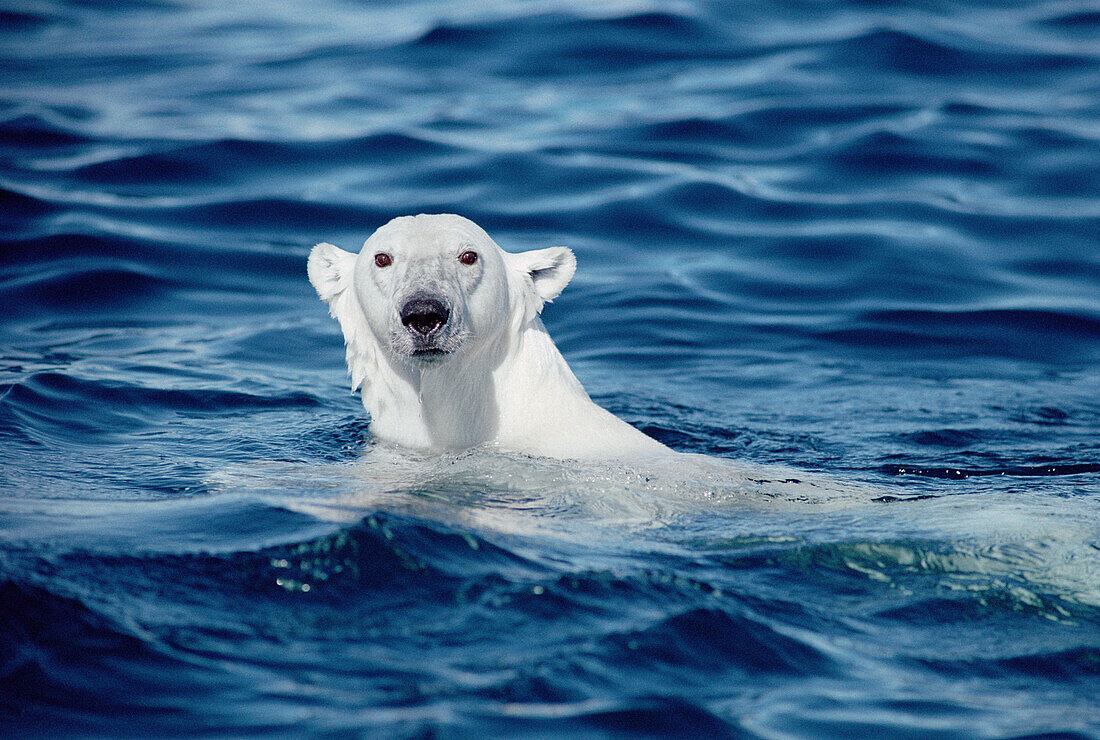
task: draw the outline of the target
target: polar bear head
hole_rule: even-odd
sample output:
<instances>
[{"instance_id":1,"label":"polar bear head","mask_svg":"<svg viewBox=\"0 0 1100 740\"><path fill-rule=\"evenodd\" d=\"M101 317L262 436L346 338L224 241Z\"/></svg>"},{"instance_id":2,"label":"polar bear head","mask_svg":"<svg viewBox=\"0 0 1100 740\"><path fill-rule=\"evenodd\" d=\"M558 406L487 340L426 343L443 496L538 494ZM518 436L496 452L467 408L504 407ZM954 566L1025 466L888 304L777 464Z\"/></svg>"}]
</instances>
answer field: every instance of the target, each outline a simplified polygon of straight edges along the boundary
<instances>
[{"instance_id":1,"label":"polar bear head","mask_svg":"<svg viewBox=\"0 0 1100 740\"><path fill-rule=\"evenodd\" d=\"M394 364L416 370L480 352L519 331L539 314L544 303L555 298L570 280L577 264L570 249L555 247L519 253L506 253L475 223L456 215L420 215L396 218L373 232L357 256L329 244L318 244L309 255L308 270L310 281L340 324L347 344L349 368L356 388L369 379L382 354Z\"/></svg>"}]
</instances>

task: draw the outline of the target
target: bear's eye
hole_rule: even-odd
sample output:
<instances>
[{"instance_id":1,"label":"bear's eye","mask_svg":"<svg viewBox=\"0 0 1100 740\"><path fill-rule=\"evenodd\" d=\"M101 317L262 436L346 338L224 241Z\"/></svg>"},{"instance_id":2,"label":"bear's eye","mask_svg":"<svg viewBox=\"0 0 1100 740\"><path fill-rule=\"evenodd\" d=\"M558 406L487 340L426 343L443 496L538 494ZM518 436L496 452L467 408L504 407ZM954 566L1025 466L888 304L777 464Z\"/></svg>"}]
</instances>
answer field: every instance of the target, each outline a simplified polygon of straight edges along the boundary
<instances>
[{"instance_id":1,"label":"bear's eye","mask_svg":"<svg viewBox=\"0 0 1100 740\"><path fill-rule=\"evenodd\" d=\"M472 250L466 250L459 255L459 261L466 265L472 265L478 261L478 254Z\"/></svg>"},{"instance_id":2,"label":"bear's eye","mask_svg":"<svg viewBox=\"0 0 1100 740\"><path fill-rule=\"evenodd\" d=\"M374 257L375 264L379 267L385 267L389 266L392 262L392 258L389 254L382 252L378 252Z\"/></svg>"}]
</instances>

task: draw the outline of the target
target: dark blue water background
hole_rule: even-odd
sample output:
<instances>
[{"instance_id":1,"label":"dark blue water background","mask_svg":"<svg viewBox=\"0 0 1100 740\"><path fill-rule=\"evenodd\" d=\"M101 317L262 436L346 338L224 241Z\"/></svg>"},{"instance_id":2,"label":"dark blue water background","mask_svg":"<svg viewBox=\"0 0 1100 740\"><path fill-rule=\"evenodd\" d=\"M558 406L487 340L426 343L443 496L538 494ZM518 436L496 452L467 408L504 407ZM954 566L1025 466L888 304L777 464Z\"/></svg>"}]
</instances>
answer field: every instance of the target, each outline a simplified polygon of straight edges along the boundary
<instances>
[{"instance_id":1,"label":"dark blue water background","mask_svg":"<svg viewBox=\"0 0 1100 740\"><path fill-rule=\"evenodd\" d=\"M552 736L1067 738L1100 736L1100 7L1093 2L499 2L3 2L0 29L0 735L505 737ZM553 463L471 456L418 459L373 446L359 401L348 394L340 335L304 276L308 247L323 239L351 249L393 215L454 211L475 219L509 250L568 244L581 263L575 281L544 315L551 333L596 401L677 449L750 463L788 464L826 480L858 480L872 493L799 505L758 492L720 493L695 480L670 487L616 470L577 472Z\"/></svg>"}]
</instances>

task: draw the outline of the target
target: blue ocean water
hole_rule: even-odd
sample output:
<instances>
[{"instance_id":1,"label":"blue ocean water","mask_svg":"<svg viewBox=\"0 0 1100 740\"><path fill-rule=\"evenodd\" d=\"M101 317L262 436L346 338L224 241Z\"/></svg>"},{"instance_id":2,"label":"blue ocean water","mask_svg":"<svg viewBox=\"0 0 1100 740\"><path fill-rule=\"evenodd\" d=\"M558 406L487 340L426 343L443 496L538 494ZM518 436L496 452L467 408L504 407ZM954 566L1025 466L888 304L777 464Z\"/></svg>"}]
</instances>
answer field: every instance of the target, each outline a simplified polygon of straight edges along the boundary
<instances>
[{"instance_id":1,"label":"blue ocean water","mask_svg":"<svg viewBox=\"0 0 1100 740\"><path fill-rule=\"evenodd\" d=\"M490 2L20 1L0 5L0 736L105 737L1100 737L1100 4L1086 0L1019 2ZM473 218L510 251L565 244L579 256L578 276L543 317L563 352L596 401L676 449L747 464L782 464L859 490L796 501L762 491L480 454L422 458L373 444L363 409L348 390L339 331L305 279L305 255L320 240L353 249L393 215L453 211Z\"/></svg>"}]
</instances>

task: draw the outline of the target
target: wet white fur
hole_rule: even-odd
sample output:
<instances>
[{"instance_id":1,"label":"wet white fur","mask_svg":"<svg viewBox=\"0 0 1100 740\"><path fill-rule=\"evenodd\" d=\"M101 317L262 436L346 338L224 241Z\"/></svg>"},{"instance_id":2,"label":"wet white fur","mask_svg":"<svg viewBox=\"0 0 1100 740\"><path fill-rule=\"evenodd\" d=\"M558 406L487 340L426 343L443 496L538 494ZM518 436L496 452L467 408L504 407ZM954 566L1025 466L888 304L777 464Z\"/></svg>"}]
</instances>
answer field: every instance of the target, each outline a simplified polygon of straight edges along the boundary
<instances>
[{"instance_id":1,"label":"wet white fur","mask_svg":"<svg viewBox=\"0 0 1100 740\"><path fill-rule=\"evenodd\" d=\"M454 451L481 445L547 457L586 459L670 454L670 450L593 403L548 335L539 315L545 302L553 300L572 278L577 262L568 248L556 247L519 253L504 252L478 225L457 215L421 215L397 218L375 231L357 256L327 243L315 246L308 259L309 279L343 330L353 390L358 387L371 418L371 430L378 439L413 448ZM452 314L440 333L439 343L449 354L428 361L414 356L408 330L401 325L399 310L412 295L424 292L443 297ZM475 265L464 265L457 257L470 248L479 254ZM392 256L392 264L379 268L374 262L378 251Z\"/></svg>"}]
</instances>

